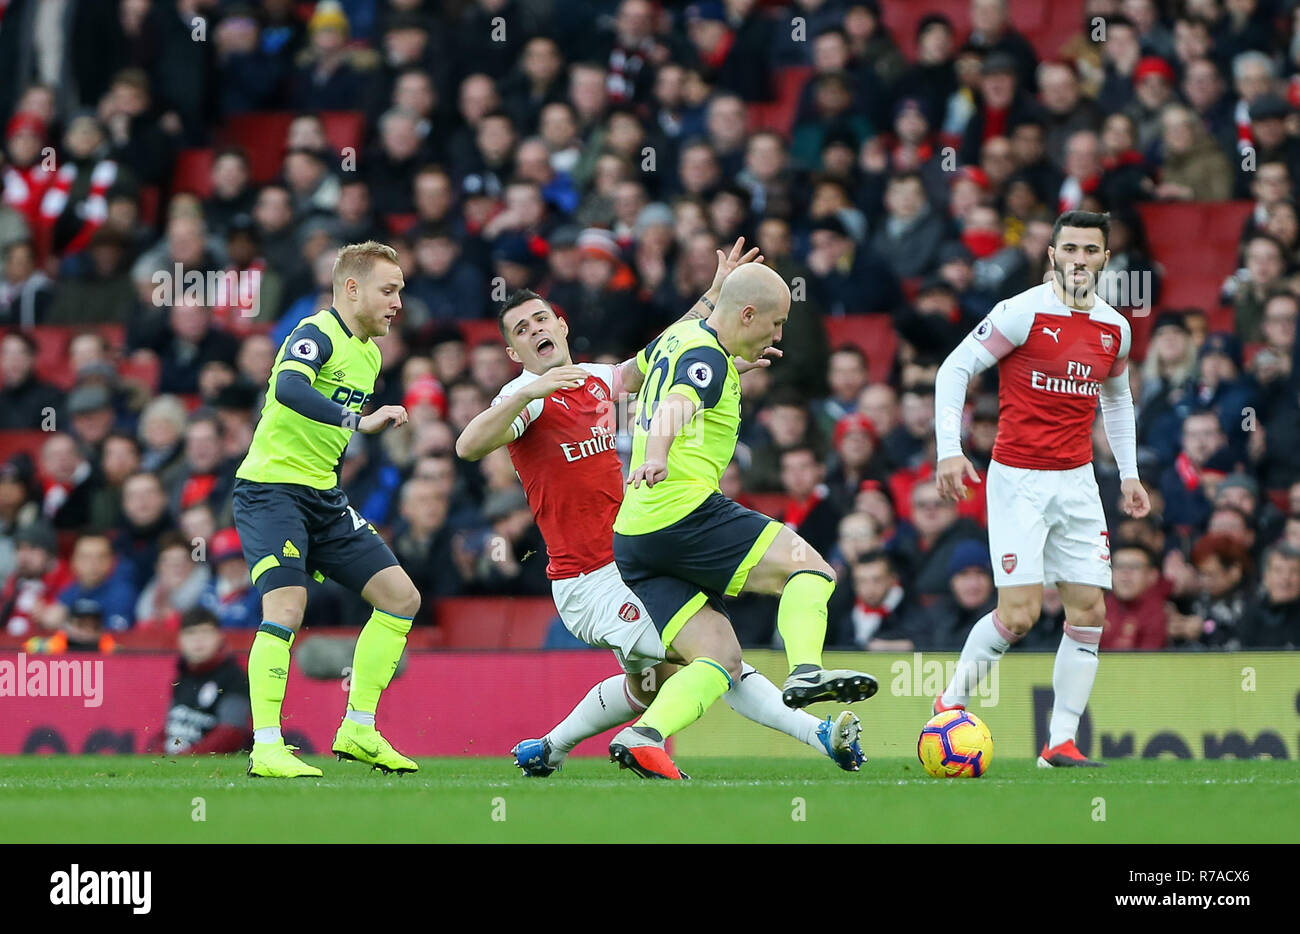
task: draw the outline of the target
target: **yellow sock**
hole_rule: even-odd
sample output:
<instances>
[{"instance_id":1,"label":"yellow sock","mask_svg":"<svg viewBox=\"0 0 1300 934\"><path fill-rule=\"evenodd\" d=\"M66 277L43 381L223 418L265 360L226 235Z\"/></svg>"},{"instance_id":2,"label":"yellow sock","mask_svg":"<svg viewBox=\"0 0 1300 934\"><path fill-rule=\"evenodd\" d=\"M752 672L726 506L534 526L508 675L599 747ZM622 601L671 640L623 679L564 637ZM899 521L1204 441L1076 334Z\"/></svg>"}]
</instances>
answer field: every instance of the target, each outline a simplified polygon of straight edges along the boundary
<instances>
[{"instance_id":1,"label":"yellow sock","mask_svg":"<svg viewBox=\"0 0 1300 934\"><path fill-rule=\"evenodd\" d=\"M382 692L388 687L396 670L406 643L406 637L412 626L412 619L394 615L376 608L361 632L355 647L348 704L349 710L375 713Z\"/></svg>"},{"instance_id":2,"label":"yellow sock","mask_svg":"<svg viewBox=\"0 0 1300 934\"><path fill-rule=\"evenodd\" d=\"M654 729L664 738L680 731L694 722L731 687L731 678L723 666L711 659L700 657L675 673L663 683L652 702L635 725Z\"/></svg>"},{"instance_id":3,"label":"yellow sock","mask_svg":"<svg viewBox=\"0 0 1300 934\"><path fill-rule=\"evenodd\" d=\"M798 571L788 579L781 595L778 610L777 627L784 643L790 669L802 664L810 664L822 668L822 653L827 627L827 605L836 585L833 580L816 571Z\"/></svg>"},{"instance_id":4,"label":"yellow sock","mask_svg":"<svg viewBox=\"0 0 1300 934\"><path fill-rule=\"evenodd\" d=\"M249 654L248 670L250 697L254 730L280 727L281 710L285 695L290 663L290 650L295 637L292 629L263 621L255 635Z\"/></svg>"}]
</instances>

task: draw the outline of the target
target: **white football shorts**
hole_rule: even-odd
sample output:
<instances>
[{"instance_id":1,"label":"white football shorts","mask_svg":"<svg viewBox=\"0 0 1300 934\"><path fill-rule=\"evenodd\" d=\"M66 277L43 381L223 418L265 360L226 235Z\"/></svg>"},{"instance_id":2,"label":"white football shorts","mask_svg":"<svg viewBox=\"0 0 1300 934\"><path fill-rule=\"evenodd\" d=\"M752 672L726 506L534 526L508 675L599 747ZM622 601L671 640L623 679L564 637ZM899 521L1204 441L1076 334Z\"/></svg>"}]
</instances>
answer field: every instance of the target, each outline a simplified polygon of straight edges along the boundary
<instances>
[{"instance_id":1,"label":"white football shorts","mask_svg":"<svg viewBox=\"0 0 1300 934\"><path fill-rule=\"evenodd\" d=\"M995 586L1002 587L1042 583L1050 586L1062 581L1111 588L1110 540L1092 463L1068 470L1041 470L1011 467L994 461L989 465L986 494L990 550Z\"/></svg>"},{"instance_id":2,"label":"white football shorts","mask_svg":"<svg viewBox=\"0 0 1300 934\"><path fill-rule=\"evenodd\" d=\"M665 659L666 652L660 636L643 604L623 581L614 561L593 571L574 577L552 581L553 599L564 625L576 638L590 645L611 649L624 673L642 673Z\"/></svg>"}]
</instances>

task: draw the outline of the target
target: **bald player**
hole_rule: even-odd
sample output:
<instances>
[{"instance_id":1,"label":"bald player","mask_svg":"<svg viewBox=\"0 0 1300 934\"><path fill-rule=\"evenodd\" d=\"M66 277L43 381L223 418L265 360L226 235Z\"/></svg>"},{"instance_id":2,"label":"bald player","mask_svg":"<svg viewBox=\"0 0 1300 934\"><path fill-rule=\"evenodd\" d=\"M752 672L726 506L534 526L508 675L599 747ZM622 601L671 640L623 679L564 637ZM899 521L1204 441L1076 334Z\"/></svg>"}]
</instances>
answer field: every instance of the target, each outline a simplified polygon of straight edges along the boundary
<instances>
[{"instance_id":1,"label":"bald player","mask_svg":"<svg viewBox=\"0 0 1300 934\"><path fill-rule=\"evenodd\" d=\"M747 592L780 596L777 622L791 669L783 690L784 704L797 709L825 699L853 703L875 695L877 680L862 672L824 669L822 661L829 598L834 588L834 571L816 551L784 524L741 506L722 495L719 480L733 456L740 423L740 384L732 356L755 362L778 340L790 312L791 292L782 278L768 266L753 262L736 268L726 279L706 319L674 323L635 357L643 380L634 421L630 484L614 524L614 556L620 575L648 610L670 658L685 665L665 682L637 722L617 733L610 747L611 760L645 778L679 779L683 776L667 754L664 740L694 722L742 678L741 649L721 598Z\"/></svg>"}]
</instances>

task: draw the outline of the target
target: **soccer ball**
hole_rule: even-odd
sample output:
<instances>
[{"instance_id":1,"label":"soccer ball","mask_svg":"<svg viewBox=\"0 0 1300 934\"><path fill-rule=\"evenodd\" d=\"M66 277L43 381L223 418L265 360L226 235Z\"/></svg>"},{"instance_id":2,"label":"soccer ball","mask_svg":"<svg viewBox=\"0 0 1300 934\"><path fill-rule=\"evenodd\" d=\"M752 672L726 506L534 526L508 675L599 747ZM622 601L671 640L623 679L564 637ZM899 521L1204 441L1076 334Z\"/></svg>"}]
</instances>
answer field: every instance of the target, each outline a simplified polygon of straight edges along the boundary
<instances>
[{"instance_id":1,"label":"soccer ball","mask_svg":"<svg viewBox=\"0 0 1300 934\"><path fill-rule=\"evenodd\" d=\"M990 732L983 722L968 711L955 709L937 714L924 726L918 739L917 752L922 765L931 776L943 778L966 777L981 777L987 770L993 758L993 745Z\"/></svg>"}]
</instances>

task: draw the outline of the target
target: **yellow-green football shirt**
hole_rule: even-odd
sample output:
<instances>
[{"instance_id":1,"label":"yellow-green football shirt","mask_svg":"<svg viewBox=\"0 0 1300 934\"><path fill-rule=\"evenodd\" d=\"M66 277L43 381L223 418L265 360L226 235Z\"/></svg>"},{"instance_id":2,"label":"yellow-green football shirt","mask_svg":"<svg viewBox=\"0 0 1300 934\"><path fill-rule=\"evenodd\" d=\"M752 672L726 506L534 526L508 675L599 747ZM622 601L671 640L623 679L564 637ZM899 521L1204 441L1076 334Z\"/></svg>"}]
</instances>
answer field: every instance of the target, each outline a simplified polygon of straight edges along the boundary
<instances>
[{"instance_id":1,"label":"yellow-green football shirt","mask_svg":"<svg viewBox=\"0 0 1300 934\"><path fill-rule=\"evenodd\" d=\"M657 531L685 517L711 494L720 491L720 478L733 457L740 425L740 380L730 356L718 341L716 332L703 321L693 320L673 324L637 355L637 365L644 375L636 410L631 461L633 471L644 462L651 421L660 403L671 393L683 394L699 406L693 418L675 438L669 450L666 479L652 486L628 486L613 531L627 536Z\"/></svg>"},{"instance_id":2,"label":"yellow-green football shirt","mask_svg":"<svg viewBox=\"0 0 1300 934\"><path fill-rule=\"evenodd\" d=\"M350 331L335 309L329 308L303 319L283 343L271 374L264 407L249 450L235 475L239 478L266 483L291 483L328 491L338 485L337 468L354 428L330 425L306 417L277 401L275 389L279 373L287 369L303 374L324 397L358 413L370 400L381 363L381 353L373 340L361 340Z\"/></svg>"}]
</instances>

